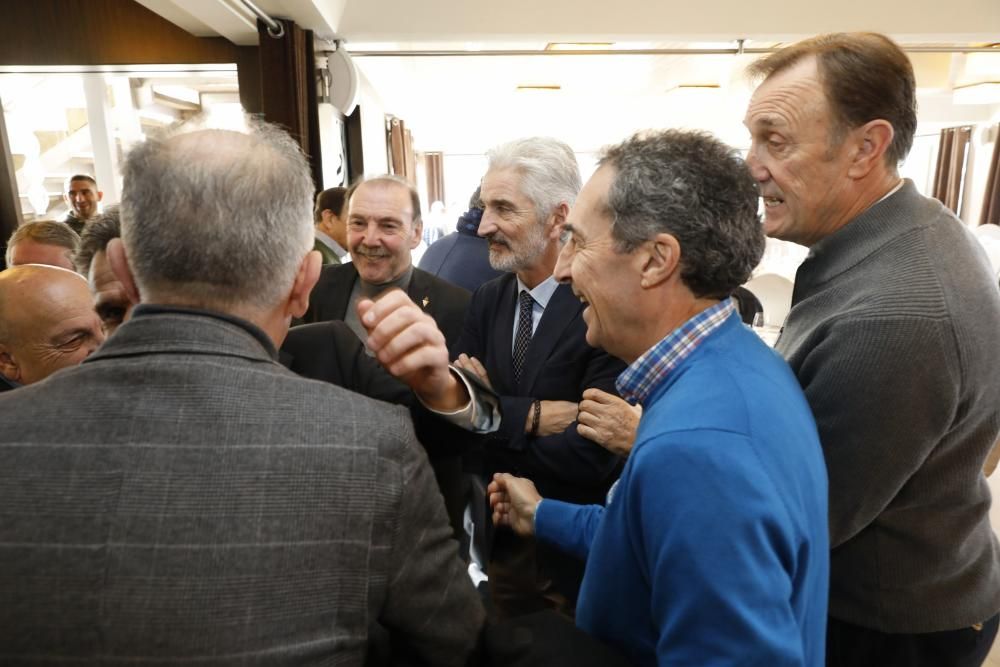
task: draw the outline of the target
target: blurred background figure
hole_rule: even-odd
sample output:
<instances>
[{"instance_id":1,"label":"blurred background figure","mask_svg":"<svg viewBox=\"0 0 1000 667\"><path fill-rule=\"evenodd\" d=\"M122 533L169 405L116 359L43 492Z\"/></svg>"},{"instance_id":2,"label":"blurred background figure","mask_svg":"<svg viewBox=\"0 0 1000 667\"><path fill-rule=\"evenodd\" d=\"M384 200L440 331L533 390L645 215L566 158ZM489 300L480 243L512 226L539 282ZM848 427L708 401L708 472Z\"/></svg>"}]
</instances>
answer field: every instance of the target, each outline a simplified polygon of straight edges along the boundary
<instances>
[{"instance_id":1,"label":"blurred background figure","mask_svg":"<svg viewBox=\"0 0 1000 667\"><path fill-rule=\"evenodd\" d=\"M17 228L8 240L5 258L7 267L29 264L42 264L74 270L73 256L77 249L80 239L79 235L64 223L51 220L41 220L26 223Z\"/></svg>"},{"instance_id":2,"label":"blurred background figure","mask_svg":"<svg viewBox=\"0 0 1000 667\"><path fill-rule=\"evenodd\" d=\"M64 189L64 198L70 209L64 221L68 225L78 234L82 233L84 226L99 213L99 204L103 197L103 192L99 190L95 178L86 174L74 174L66 181Z\"/></svg>"},{"instance_id":3,"label":"blurred background figure","mask_svg":"<svg viewBox=\"0 0 1000 667\"><path fill-rule=\"evenodd\" d=\"M347 189L343 187L335 187L323 191L317 195L314 211L315 231L316 239L313 249L321 253L324 265L331 264L339 264L351 261L347 246L347 235L346 220L342 217Z\"/></svg>"},{"instance_id":4,"label":"blurred background figure","mask_svg":"<svg viewBox=\"0 0 1000 667\"><path fill-rule=\"evenodd\" d=\"M469 209L459 217L455 231L439 239L431 245L420 259L419 268L473 292L484 282L503 275L503 272L492 268L489 262L489 248L487 240L478 236L478 231L484 208L480 199L480 188L477 188L469 201Z\"/></svg>"},{"instance_id":5,"label":"blurred background figure","mask_svg":"<svg viewBox=\"0 0 1000 667\"><path fill-rule=\"evenodd\" d=\"M74 262L79 273L86 277L94 302L94 309L100 319L106 335L110 336L127 318L136 302L132 300L121 282L112 270L106 251L109 241L121 237L119 208L115 206L109 208L86 226L82 235L79 249L74 257Z\"/></svg>"}]
</instances>

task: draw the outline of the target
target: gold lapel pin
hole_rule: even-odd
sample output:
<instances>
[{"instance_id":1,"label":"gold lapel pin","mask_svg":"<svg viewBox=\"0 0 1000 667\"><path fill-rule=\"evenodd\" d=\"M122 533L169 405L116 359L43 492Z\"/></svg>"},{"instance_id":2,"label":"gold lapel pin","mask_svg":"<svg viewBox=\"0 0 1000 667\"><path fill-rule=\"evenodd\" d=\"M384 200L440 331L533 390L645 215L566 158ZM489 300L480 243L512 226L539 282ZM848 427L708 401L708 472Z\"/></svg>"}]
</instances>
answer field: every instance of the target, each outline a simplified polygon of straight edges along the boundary
<instances>
[{"instance_id":1,"label":"gold lapel pin","mask_svg":"<svg viewBox=\"0 0 1000 667\"><path fill-rule=\"evenodd\" d=\"M429 298L425 297L424 297L422 301L423 307L425 310L429 303Z\"/></svg>"}]
</instances>

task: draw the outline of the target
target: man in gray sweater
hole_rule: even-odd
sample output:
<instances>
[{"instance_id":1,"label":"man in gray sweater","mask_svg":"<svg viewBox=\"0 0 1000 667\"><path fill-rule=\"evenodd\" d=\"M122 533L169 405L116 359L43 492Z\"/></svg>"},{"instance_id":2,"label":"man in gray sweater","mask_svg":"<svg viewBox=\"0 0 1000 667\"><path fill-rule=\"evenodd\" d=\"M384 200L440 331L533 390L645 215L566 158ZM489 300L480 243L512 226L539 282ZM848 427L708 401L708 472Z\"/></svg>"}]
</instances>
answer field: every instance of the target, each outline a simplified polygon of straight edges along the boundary
<instances>
[{"instance_id":1,"label":"man in gray sweater","mask_svg":"<svg viewBox=\"0 0 1000 667\"><path fill-rule=\"evenodd\" d=\"M808 246L811 252L797 273L791 309L776 347L796 372L818 423L830 479L831 580L827 656L829 666L981 665L996 634L1000 599L1000 549L989 524L990 491L980 469L1000 430L1000 296L984 255L960 221L936 201L919 195L912 182L900 179L896 167L909 150L916 125L913 70L905 54L890 40L877 34L841 34L816 37L783 49L752 65L751 73L764 79L750 103L745 122L753 138L747 162L760 186L768 235Z\"/></svg>"}]
</instances>

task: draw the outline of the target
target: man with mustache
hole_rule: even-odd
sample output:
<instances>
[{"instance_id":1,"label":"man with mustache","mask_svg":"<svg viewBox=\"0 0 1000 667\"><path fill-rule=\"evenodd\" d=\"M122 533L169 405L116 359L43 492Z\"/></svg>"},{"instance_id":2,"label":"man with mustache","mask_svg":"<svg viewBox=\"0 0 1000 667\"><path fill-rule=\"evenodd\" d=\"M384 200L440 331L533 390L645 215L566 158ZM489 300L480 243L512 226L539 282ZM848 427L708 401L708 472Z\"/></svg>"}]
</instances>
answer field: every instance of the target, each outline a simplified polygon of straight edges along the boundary
<instances>
[{"instance_id":1,"label":"man with mustache","mask_svg":"<svg viewBox=\"0 0 1000 667\"><path fill-rule=\"evenodd\" d=\"M480 188L484 211L477 234L488 239L491 267L508 273L481 286L473 295L463 334L456 348L460 365L479 373L499 396L502 418L498 431L480 438L467 458L467 469L488 476L498 471L516 471L555 498L578 503L601 502L621 468L621 459L577 432L577 407L585 390L592 387L617 395L613 382L625 364L585 342L586 326L582 318L584 306L567 285L559 285L553 276L559 249L558 234L582 184L575 156L570 146L549 137L535 137L511 141L488 152L489 165ZM489 549L488 575L495 605L502 615L513 616L548 608L572 614L583 571L582 562L553 549L519 537L505 528L497 531Z\"/></svg>"},{"instance_id":2,"label":"man with mustache","mask_svg":"<svg viewBox=\"0 0 1000 667\"><path fill-rule=\"evenodd\" d=\"M422 227L419 193L406 181L396 176L386 175L364 180L353 185L347 192L347 240L352 262L325 267L317 284L310 296L310 306L303 319L304 323L342 319L364 343L369 335L358 319L356 304L363 298L373 298L392 288L402 289L433 318L443 333L450 348L458 338L469 299L467 291L413 266L410 252L420 243Z\"/></svg>"}]
</instances>

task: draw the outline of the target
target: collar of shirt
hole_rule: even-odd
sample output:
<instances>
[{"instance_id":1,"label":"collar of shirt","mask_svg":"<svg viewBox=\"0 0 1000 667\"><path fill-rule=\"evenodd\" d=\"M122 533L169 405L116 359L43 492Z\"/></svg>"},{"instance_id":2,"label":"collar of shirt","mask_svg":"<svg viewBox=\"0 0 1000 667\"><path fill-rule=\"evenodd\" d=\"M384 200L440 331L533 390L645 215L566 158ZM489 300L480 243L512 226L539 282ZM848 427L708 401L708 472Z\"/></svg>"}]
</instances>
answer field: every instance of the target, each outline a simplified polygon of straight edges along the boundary
<instances>
[{"instance_id":1,"label":"collar of shirt","mask_svg":"<svg viewBox=\"0 0 1000 667\"><path fill-rule=\"evenodd\" d=\"M527 291L532 297L534 301L532 309L532 335L536 331L543 313L559 284L551 274L550 276L530 290L520 279L516 277L518 297L522 291ZM512 349L516 337L518 321L518 299L514 301L514 317L512 339Z\"/></svg>"},{"instance_id":2,"label":"collar of shirt","mask_svg":"<svg viewBox=\"0 0 1000 667\"><path fill-rule=\"evenodd\" d=\"M616 387L622 397L633 402L644 403L653 389L664 379L685 359L714 331L729 317L736 311L731 299L725 299L706 309L691 318L648 350L619 375L616 381Z\"/></svg>"},{"instance_id":3,"label":"collar of shirt","mask_svg":"<svg viewBox=\"0 0 1000 667\"><path fill-rule=\"evenodd\" d=\"M516 280L518 288L518 295L522 291L527 290L537 304L544 310L559 284L551 274L550 276L530 290L518 277Z\"/></svg>"},{"instance_id":4,"label":"collar of shirt","mask_svg":"<svg viewBox=\"0 0 1000 667\"><path fill-rule=\"evenodd\" d=\"M340 244L327 234L318 229L315 229L315 236L336 253L337 257L342 259L344 256L349 254L347 250L343 248Z\"/></svg>"}]
</instances>

